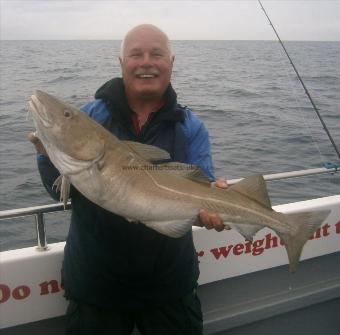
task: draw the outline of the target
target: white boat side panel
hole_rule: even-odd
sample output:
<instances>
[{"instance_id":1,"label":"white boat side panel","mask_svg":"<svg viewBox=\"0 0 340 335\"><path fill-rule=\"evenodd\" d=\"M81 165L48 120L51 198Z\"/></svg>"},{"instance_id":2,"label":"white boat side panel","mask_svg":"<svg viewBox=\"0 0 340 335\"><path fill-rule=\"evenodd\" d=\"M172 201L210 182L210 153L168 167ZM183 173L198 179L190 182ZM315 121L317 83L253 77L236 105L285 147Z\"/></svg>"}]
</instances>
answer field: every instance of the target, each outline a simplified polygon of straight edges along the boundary
<instances>
[{"instance_id":1,"label":"white boat side panel","mask_svg":"<svg viewBox=\"0 0 340 335\"><path fill-rule=\"evenodd\" d=\"M63 243L50 244L48 251L39 251L34 247L1 252L0 257L0 329L62 315L66 312L67 303L63 297L63 291L60 286L60 272L63 256L64 241ZM247 242L235 230L225 231L220 233L194 227L194 236L195 246L199 257L201 273L199 283L203 284L248 273L282 265L288 263L286 252L274 232L266 228L256 234L253 243ZM321 229L314 235L314 239L307 242L303 251L302 260L340 251L340 195L328 197L273 207L276 211L287 213L299 212L308 210L331 209L331 214L322 225Z\"/></svg>"},{"instance_id":2,"label":"white boat side panel","mask_svg":"<svg viewBox=\"0 0 340 335\"><path fill-rule=\"evenodd\" d=\"M65 314L67 303L63 296L63 291L60 286L60 273L63 257L64 242L49 245L48 251L39 251L34 247L1 252L0 255L0 329L58 316Z\"/></svg>"}]
</instances>

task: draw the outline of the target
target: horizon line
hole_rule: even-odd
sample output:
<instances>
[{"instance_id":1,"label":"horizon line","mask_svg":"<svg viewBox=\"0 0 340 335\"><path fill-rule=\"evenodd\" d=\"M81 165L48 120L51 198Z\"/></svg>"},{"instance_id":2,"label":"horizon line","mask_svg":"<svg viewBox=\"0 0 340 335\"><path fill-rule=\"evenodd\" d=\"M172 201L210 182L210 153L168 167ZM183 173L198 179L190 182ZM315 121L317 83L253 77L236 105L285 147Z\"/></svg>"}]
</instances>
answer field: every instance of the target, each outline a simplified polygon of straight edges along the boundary
<instances>
[{"instance_id":1,"label":"horizon line","mask_svg":"<svg viewBox=\"0 0 340 335\"><path fill-rule=\"evenodd\" d=\"M100 39L102 38L96 39L73 39L75 38L69 39L59 39L61 38L53 39L55 38L49 39L44 38L42 39L0 39L0 43L2 41L118 41L122 42L122 39ZM171 39L170 42L185 41L228 41L261 42L280 42L276 39ZM287 39L281 41L288 42L340 42L340 38L339 40L332 39L328 40L309 40Z\"/></svg>"}]
</instances>

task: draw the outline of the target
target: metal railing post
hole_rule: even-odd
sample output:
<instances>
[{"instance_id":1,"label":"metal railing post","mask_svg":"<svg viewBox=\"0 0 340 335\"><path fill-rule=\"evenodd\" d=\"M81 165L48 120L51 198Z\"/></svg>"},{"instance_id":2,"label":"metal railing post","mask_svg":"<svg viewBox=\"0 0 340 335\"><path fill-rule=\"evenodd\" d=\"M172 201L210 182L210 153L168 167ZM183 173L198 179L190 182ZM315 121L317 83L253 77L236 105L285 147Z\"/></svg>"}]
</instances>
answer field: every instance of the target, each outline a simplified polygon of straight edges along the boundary
<instances>
[{"instance_id":1,"label":"metal railing post","mask_svg":"<svg viewBox=\"0 0 340 335\"><path fill-rule=\"evenodd\" d=\"M47 250L48 249L46 237L46 233L44 219L44 214L41 212L34 214L36 224L37 242L37 249L41 251Z\"/></svg>"}]
</instances>

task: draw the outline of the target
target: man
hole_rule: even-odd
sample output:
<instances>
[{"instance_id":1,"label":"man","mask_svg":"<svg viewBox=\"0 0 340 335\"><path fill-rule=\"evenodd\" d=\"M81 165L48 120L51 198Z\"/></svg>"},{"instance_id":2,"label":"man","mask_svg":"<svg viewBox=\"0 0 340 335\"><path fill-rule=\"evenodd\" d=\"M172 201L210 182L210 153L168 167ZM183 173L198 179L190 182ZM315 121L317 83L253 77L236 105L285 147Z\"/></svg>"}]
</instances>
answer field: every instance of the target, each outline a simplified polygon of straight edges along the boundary
<instances>
[{"instance_id":1,"label":"man","mask_svg":"<svg viewBox=\"0 0 340 335\"><path fill-rule=\"evenodd\" d=\"M194 248L191 231L181 238L175 239L162 235L141 224L134 224L95 205L76 190L72 188L72 219L66 245L62 276L66 299L71 301L68 310L68 323L67 334L130 334L135 324L142 334L173 335L202 334L202 316L200 304L195 290L199 273L197 258ZM213 181L213 172L208 134L202 122L195 117L189 109L178 104L176 94L170 83L174 57L171 52L169 39L161 30L152 25L144 24L130 30L122 43L120 59L122 78L112 79L99 88L95 96L96 100L84 106L83 110L122 140L132 140L157 146L169 152L172 160L199 165L208 177ZM28 137L38 150L38 165L44 185L53 197L57 197L52 185L58 173L49 160L40 141L31 133ZM217 215L201 210L198 214L201 224L210 229L223 230L224 226ZM226 187L225 181L216 181L217 186Z\"/></svg>"}]
</instances>

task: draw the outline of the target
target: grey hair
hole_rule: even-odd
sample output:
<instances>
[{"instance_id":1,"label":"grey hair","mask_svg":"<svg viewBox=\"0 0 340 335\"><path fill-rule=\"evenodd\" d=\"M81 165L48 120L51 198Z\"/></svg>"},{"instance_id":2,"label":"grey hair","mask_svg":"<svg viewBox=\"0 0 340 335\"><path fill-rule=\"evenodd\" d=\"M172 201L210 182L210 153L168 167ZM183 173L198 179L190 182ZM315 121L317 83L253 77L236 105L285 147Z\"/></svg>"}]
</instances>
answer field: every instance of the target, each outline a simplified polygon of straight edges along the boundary
<instances>
[{"instance_id":1,"label":"grey hair","mask_svg":"<svg viewBox=\"0 0 340 335\"><path fill-rule=\"evenodd\" d=\"M164 36L166 40L166 44L169 51L170 57L171 57L174 55L172 50L172 46L170 41L167 35L161 29L154 25L150 24L143 24L136 26L129 31L125 36L121 42L120 49L119 57L122 59L124 58L124 52L126 40L129 34L134 30L139 27L146 26L152 27L157 30L164 35Z\"/></svg>"}]
</instances>

